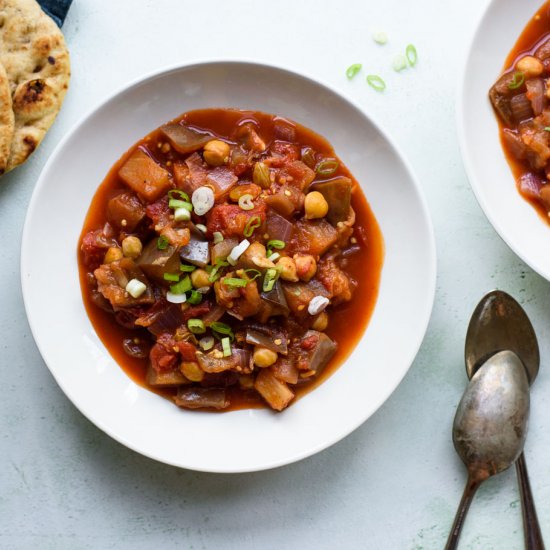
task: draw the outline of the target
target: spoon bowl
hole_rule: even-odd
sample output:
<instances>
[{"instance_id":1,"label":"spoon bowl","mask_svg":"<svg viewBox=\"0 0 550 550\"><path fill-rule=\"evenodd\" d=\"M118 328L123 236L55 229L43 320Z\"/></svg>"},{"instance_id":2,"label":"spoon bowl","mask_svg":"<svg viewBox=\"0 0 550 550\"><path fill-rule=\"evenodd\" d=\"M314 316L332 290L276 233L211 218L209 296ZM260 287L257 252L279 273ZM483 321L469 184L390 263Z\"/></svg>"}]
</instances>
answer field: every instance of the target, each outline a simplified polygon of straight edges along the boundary
<instances>
[{"instance_id":1,"label":"spoon bowl","mask_svg":"<svg viewBox=\"0 0 550 550\"><path fill-rule=\"evenodd\" d=\"M455 448L468 470L468 480L446 546L446 550L456 549L465 517L475 494L481 483L491 476L497 474L511 466L522 453L526 435L529 411L529 385L525 369L521 361L514 352L506 350L492 355L478 370L471 380L458 406L453 426L453 440Z\"/></svg>"}]
</instances>

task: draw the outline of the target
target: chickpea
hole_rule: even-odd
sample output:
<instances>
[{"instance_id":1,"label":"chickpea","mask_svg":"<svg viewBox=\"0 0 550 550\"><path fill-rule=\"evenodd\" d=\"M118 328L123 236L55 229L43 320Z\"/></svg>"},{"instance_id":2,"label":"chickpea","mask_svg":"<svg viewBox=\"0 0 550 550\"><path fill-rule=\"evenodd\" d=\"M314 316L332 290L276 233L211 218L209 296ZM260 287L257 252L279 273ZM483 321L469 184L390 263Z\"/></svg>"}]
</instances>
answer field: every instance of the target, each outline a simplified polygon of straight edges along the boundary
<instances>
[{"instance_id":1,"label":"chickpea","mask_svg":"<svg viewBox=\"0 0 550 550\"><path fill-rule=\"evenodd\" d=\"M121 249L116 247L110 247L107 251L104 258L104 263L107 264L120 260L123 257L123 253Z\"/></svg>"},{"instance_id":2,"label":"chickpea","mask_svg":"<svg viewBox=\"0 0 550 550\"><path fill-rule=\"evenodd\" d=\"M138 258L141 254L142 250L142 244L139 238L134 236L129 236L124 238L122 242L122 251L124 256L130 258L134 259Z\"/></svg>"},{"instance_id":3,"label":"chickpea","mask_svg":"<svg viewBox=\"0 0 550 550\"><path fill-rule=\"evenodd\" d=\"M296 282L299 280L296 271L296 265L293 259L289 257L282 257L277 261L276 265L280 270L280 275L281 279L291 282Z\"/></svg>"},{"instance_id":4,"label":"chickpea","mask_svg":"<svg viewBox=\"0 0 550 550\"><path fill-rule=\"evenodd\" d=\"M204 147L203 155L204 159L209 165L214 166L220 166L224 164L228 161L230 151L230 147L227 143L220 140L210 140Z\"/></svg>"},{"instance_id":5,"label":"chickpea","mask_svg":"<svg viewBox=\"0 0 550 550\"><path fill-rule=\"evenodd\" d=\"M544 67L540 60L533 56L525 56L519 60L516 65L517 70L523 72L526 78L539 76L544 72Z\"/></svg>"},{"instance_id":6,"label":"chickpea","mask_svg":"<svg viewBox=\"0 0 550 550\"><path fill-rule=\"evenodd\" d=\"M210 287L212 284L209 279L209 274L203 269L197 269L190 273L191 282L195 288Z\"/></svg>"},{"instance_id":7,"label":"chickpea","mask_svg":"<svg viewBox=\"0 0 550 550\"><path fill-rule=\"evenodd\" d=\"M253 354L253 358L254 364L261 368L268 367L272 365L277 361L278 357L277 353L264 347L256 346Z\"/></svg>"},{"instance_id":8,"label":"chickpea","mask_svg":"<svg viewBox=\"0 0 550 550\"><path fill-rule=\"evenodd\" d=\"M183 375L189 380L193 382L201 382L204 377L204 373L200 367L197 362L182 362L180 366L180 370Z\"/></svg>"},{"instance_id":9,"label":"chickpea","mask_svg":"<svg viewBox=\"0 0 550 550\"><path fill-rule=\"evenodd\" d=\"M313 329L319 331L323 332L321 331L327 330L326 329L328 325L328 314L324 311L322 311L315 320L312 326Z\"/></svg>"},{"instance_id":10,"label":"chickpea","mask_svg":"<svg viewBox=\"0 0 550 550\"><path fill-rule=\"evenodd\" d=\"M320 192L316 191L312 191L307 194L305 198L304 209L305 207L305 215L306 219L312 219L323 218L328 212L329 205L324 197Z\"/></svg>"},{"instance_id":11,"label":"chickpea","mask_svg":"<svg viewBox=\"0 0 550 550\"><path fill-rule=\"evenodd\" d=\"M293 257L296 267L297 275L301 281L308 282L316 274L317 268L317 264L314 257L312 255L302 254L295 254Z\"/></svg>"}]
</instances>

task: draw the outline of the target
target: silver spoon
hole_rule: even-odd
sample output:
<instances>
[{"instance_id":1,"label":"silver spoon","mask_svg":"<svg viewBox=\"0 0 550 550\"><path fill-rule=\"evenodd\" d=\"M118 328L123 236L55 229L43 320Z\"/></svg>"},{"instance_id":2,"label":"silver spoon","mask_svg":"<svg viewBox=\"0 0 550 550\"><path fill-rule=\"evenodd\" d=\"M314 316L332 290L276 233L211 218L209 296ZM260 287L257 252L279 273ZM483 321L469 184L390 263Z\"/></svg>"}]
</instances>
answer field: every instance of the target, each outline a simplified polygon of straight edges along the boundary
<instances>
[{"instance_id":1,"label":"silver spoon","mask_svg":"<svg viewBox=\"0 0 550 550\"><path fill-rule=\"evenodd\" d=\"M521 361L513 351L502 351L495 354L484 363L473 376L458 406L453 425L453 441L455 448L468 470L468 478L445 549L456 550L465 517L475 494L481 483L490 477L503 471L513 464L522 451L526 435L529 407L529 386L525 369Z\"/></svg>"},{"instance_id":2,"label":"silver spoon","mask_svg":"<svg viewBox=\"0 0 550 550\"><path fill-rule=\"evenodd\" d=\"M506 349L515 352L524 364L530 384L534 382L539 370L540 358L538 343L533 327L526 313L517 301L505 292L496 290L484 296L477 306L472 315L467 332L465 348L465 360L468 377L471 378L481 364L495 352ZM529 481L524 454L522 452L516 463L516 468L522 505L525 546L528 550L544 550L544 544Z\"/></svg>"}]
</instances>

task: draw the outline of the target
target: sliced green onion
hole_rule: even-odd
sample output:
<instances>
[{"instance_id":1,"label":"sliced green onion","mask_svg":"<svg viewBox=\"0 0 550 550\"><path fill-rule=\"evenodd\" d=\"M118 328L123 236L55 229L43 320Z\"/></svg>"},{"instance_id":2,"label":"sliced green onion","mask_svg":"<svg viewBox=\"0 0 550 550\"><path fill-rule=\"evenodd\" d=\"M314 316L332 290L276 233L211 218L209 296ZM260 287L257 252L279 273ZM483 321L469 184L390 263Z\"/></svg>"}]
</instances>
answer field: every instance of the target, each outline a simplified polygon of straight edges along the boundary
<instances>
[{"instance_id":1,"label":"sliced green onion","mask_svg":"<svg viewBox=\"0 0 550 550\"><path fill-rule=\"evenodd\" d=\"M251 237L255 230L256 229L261 226L261 218L258 216L254 216L250 218L245 226L243 233L245 237Z\"/></svg>"},{"instance_id":2,"label":"sliced green onion","mask_svg":"<svg viewBox=\"0 0 550 550\"><path fill-rule=\"evenodd\" d=\"M388 37L386 32L382 31L376 31L372 33L372 37L373 39L377 44L384 45L388 42Z\"/></svg>"},{"instance_id":3,"label":"sliced green onion","mask_svg":"<svg viewBox=\"0 0 550 550\"><path fill-rule=\"evenodd\" d=\"M208 351L213 348L215 341L213 337L211 336L205 336L199 340L199 344L201 348L205 351Z\"/></svg>"},{"instance_id":4,"label":"sliced green onion","mask_svg":"<svg viewBox=\"0 0 550 550\"><path fill-rule=\"evenodd\" d=\"M188 320L187 325L189 330L194 334L202 334L206 332L206 328L204 323L201 319L193 318Z\"/></svg>"},{"instance_id":5,"label":"sliced green onion","mask_svg":"<svg viewBox=\"0 0 550 550\"><path fill-rule=\"evenodd\" d=\"M271 183L270 178L270 172L268 166L263 162L256 162L254 167L253 174L253 181L258 185L263 188L269 188Z\"/></svg>"},{"instance_id":6,"label":"sliced green onion","mask_svg":"<svg viewBox=\"0 0 550 550\"><path fill-rule=\"evenodd\" d=\"M220 260L218 260L215 266L207 266L210 268L209 273L209 280L210 282L214 282L218 280L219 279L221 275L220 270L224 267L226 267L230 264L226 261Z\"/></svg>"},{"instance_id":7,"label":"sliced green onion","mask_svg":"<svg viewBox=\"0 0 550 550\"><path fill-rule=\"evenodd\" d=\"M269 240L267 244L267 248L270 249L276 249L281 250L285 248L286 244L284 241L280 240Z\"/></svg>"},{"instance_id":8,"label":"sliced green onion","mask_svg":"<svg viewBox=\"0 0 550 550\"><path fill-rule=\"evenodd\" d=\"M313 148L309 147L304 147L306 148L302 149L301 156L302 161L310 168L314 168L316 164L316 154Z\"/></svg>"},{"instance_id":9,"label":"sliced green onion","mask_svg":"<svg viewBox=\"0 0 550 550\"><path fill-rule=\"evenodd\" d=\"M217 321L216 322L212 322L209 326L210 329L220 334L227 335L229 336L233 334L232 331L231 327L225 323Z\"/></svg>"},{"instance_id":10,"label":"sliced green onion","mask_svg":"<svg viewBox=\"0 0 550 550\"><path fill-rule=\"evenodd\" d=\"M231 342L230 338L226 337L221 339L221 345L222 343L223 356L226 357L231 356Z\"/></svg>"},{"instance_id":11,"label":"sliced green onion","mask_svg":"<svg viewBox=\"0 0 550 550\"><path fill-rule=\"evenodd\" d=\"M221 232L217 231L213 233L213 240L214 244L217 244L223 241L224 239L223 235Z\"/></svg>"},{"instance_id":12,"label":"sliced green onion","mask_svg":"<svg viewBox=\"0 0 550 550\"><path fill-rule=\"evenodd\" d=\"M157 243L157 248L160 250L165 250L168 246L169 245L169 241L166 236L162 235L158 238Z\"/></svg>"},{"instance_id":13,"label":"sliced green onion","mask_svg":"<svg viewBox=\"0 0 550 550\"><path fill-rule=\"evenodd\" d=\"M413 67L416 65L418 58L417 51L414 45L410 44L406 47L406 56L410 66Z\"/></svg>"},{"instance_id":14,"label":"sliced green onion","mask_svg":"<svg viewBox=\"0 0 550 550\"><path fill-rule=\"evenodd\" d=\"M137 299L145 292L147 288L145 284L141 281L137 279L131 279L127 284L125 288L126 292L128 292L133 298Z\"/></svg>"},{"instance_id":15,"label":"sliced green onion","mask_svg":"<svg viewBox=\"0 0 550 550\"><path fill-rule=\"evenodd\" d=\"M255 269L245 269L244 272L249 278L250 281L254 281L256 279L261 276L261 272L259 270ZM249 275L249 273L252 273L252 276Z\"/></svg>"},{"instance_id":16,"label":"sliced green onion","mask_svg":"<svg viewBox=\"0 0 550 550\"><path fill-rule=\"evenodd\" d=\"M194 271L196 268L196 266L181 264L179 269L180 269L181 272L185 272L189 273Z\"/></svg>"},{"instance_id":17,"label":"sliced green onion","mask_svg":"<svg viewBox=\"0 0 550 550\"><path fill-rule=\"evenodd\" d=\"M316 168L317 174L324 176L329 176L335 173L338 168L339 164L336 159L325 159L318 164Z\"/></svg>"},{"instance_id":18,"label":"sliced green onion","mask_svg":"<svg viewBox=\"0 0 550 550\"><path fill-rule=\"evenodd\" d=\"M223 284L231 288L245 287L248 283L248 281L244 279L238 278L224 278L223 280Z\"/></svg>"},{"instance_id":19,"label":"sliced green onion","mask_svg":"<svg viewBox=\"0 0 550 550\"><path fill-rule=\"evenodd\" d=\"M401 71L407 68L407 60L404 55L400 54L399 54L394 57L392 64L393 69L397 72Z\"/></svg>"},{"instance_id":20,"label":"sliced green onion","mask_svg":"<svg viewBox=\"0 0 550 550\"><path fill-rule=\"evenodd\" d=\"M192 204L189 202L176 199L170 199L169 202L169 208L176 209L183 208L191 212L193 208Z\"/></svg>"},{"instance_id":21,"label":"sliced green onion","mask_svg":"<svg viewBox=\"0 0 550 550\"><path fill-rule=\"evenodd\" d=\"M351 80L361 69L362 68L362 64L357 63L351 65L347 68L346 73L347 78Z\"/></svg>"},{"instance_id":22,"label":"sliced green onion","mask_svg":"<svg viewBox=\"0 0 550 550\"><path fill-rule=\"evenodd\" d=\"M174 220L178 222L181 221L189 221L191 218L191 213L188 209L184 208L177 208L174 212Z\"/></svg>"},{"instance_id":23,"label":"sliced green onion","mask_svg":"<svg viewBox=\"0 0 550 550\"><path fill-rule=\"evenodd\" d=\"M274 262L279 259L281 255L278 253L271 253L267 258L269 261Z\"/></svg>"},{"instance_id":24,"label":"sliced green onion","mask_svg":"<svg viewBox=\"0 0 550 550\"><path fill-rule=\"evenodd\" d=\"M279 273L276 269L268 269L266 272L263 283L263 292L270 292L273 288L277 279L278 279Z\"/></svg>"},{"instance_id":25,"label":"sliced green onion","mask_svg":"<svg viewBox=\"0 0 550 550\"><path fill-rule=\"evenodd\" d=\"M195 227L203 234L207 232L207 227L205 225L201 224L195 224Z\"/></svg>"},{"instance_id":26,"label":"sliced green onion","mask_svg":"<svg viewBox=\"0 0 550 550\"><path fill-rule=\"evenodd\" d=\"M176 284L170 286L170 290L172 294L183 294L187 292L192 289L192 284L190 279L189 276L187 276L184 278Z\"/></svg>"},{"instance_id":27,"label":"sliced green onion","mask_svg":"<svg viewBox=\"0 0 550 550\"><path fill-rule=\"evenodd\" d=\"M381 92L382 91L386 88L386 85L384 81L380 76L376 75L368 75L366 80L369 85L377 91Z\"/></svg>"},{"instance_id":28,"label":"sliced green onion","mask_svg":"<svg viewBox=\"0 0 550 550\"><path fill-rule=\"evenodd\" d=\"M197 290L191 290L190 295L187 300L190 304L195 305L199 305L202 301L202 294Z\"/></svg>"},{"instance_id":29,"label":"sliced green onion","mask_svg":"<svg viewBox=\"0 0 550 550\"><path fill-rule=\"evenodd\" d=\"M518 71L514 73L513 80L508 84L508 88L512 90L514 90L520 88L523 84L525 80L525 77L523 72Z\"/></svg>"},{"instance_id":30,"label":"sliced green onion","mask_svg":"<svg viewBox=\"0 0 550 550\"><path fill-rule=\"evenodd\" d=\"M164 280L174 282L178 282L179 280L180 275L179 274L165 273L163 275Z\"/></svg>"},{"instance_id":31,"label":"sliced green onion","mask_svg":"<svg viewBox=\"0 0 550 550\"><path fill-rule=\"evenodd\" d=\"M171 199L176 199L176 198L184 201L189 202L190 200L189 196L184 192L180 190L176 189L171 189L173 190L168 191L168 198Z\"/></svg>"},{"instance_id":32,"label":"sliced green onion","mask_svg":"<svg viewBox=\"0 0 550 550\"><path fill-rule=\"evenodd\" d=\"M247 239L243 239L238 245L233 248L227 258L227 260L233 267L237 262L241 255L247 250L250 245L250 243Z\"/></svg>"},{"instance_id":33,"label":"sliced green onion","mask_svg":"<svg viewBox=\"0 0 550 550\"><path fill-rule=\"evenodd\" d=\"M253 197L250 193L246 193L239 198L238 203L239 207L245 211L252 210L254 207L253 201Z\"/></svg>"},{"instance_id":34,"label":"sliced green onion","mask_svg":"<svg viewBox=\"0 0 550 550\"><path fill-rule=\"evenodd\" d=\"M550 132L550 127L548 126L543 128L545 129L543 130Z\"/></svg>"}]
</instances>

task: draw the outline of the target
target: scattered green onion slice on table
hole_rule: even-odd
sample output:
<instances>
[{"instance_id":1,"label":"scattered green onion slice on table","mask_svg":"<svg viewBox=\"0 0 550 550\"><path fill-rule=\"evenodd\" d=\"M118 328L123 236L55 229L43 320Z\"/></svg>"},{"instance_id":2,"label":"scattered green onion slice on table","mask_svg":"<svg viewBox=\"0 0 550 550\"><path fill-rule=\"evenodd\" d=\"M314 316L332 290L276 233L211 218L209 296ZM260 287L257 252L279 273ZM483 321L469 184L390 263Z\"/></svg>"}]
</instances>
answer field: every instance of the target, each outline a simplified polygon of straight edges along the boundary
<instances>
[{"instance_id":1,"label":"scattered green onion slice on table","mask_svg":"<svg viewBox=\"0 0 550 550\"><path fill-rule=\"evenodd\" d=\"M192 290L192 284L188 275L180 281L174 285L170 285L170 291L174 294L183 294L191 290Z\"/></svg>"},{"instance_id":2,"label":"scattered green onion slice on table","mask_svg":"<svg viewBox=\"0 0 550 550\"><path fill-rule=\"evenodd\" d=\"M373 39L377 44L384 45L388 42L388 37L386 32L382 31L376 31L372 33L372 37Z\"/></svg>"},{"instance_id":3,"label":"scattered green onion slice on table","mask_svg":"<svg viewBox=\"0 0 550 550\"><path fill-rule=\"evenodd\" d=\"M317 175L325 176L329 176L335 173L338 168L339 164L336 159L325 159L318 164L316 168Z\"/></svg>"},{"instance_id":4,"label":"scattered green onion slice on table","mask_svg":"<svg viewBox=\"0 0 550 550\"><path fill-rule=\"evenodd\" d=\"M196 266L184 264L181 264L180 267L180 271L189 273L194 271L196 268Z\"/></svg>"},{"instance_id":5,"label":"scattered green onion slice on table","mask_svg":"<svg viewBox=\"0 0 550 550\"><path fill-rule=\"evenodd\" d=\"M357 63L349 66L346 71L346 75L349 80L353 79L361 69L363 64Z\"/></svg>"},{"instance_id":6,"label":"scattered green onion slice on table","mask_svg":"<svg viewBox=\"0 0 550 550\"><path fill-rule=\"evenodd\" d=\"M406 47L406 56L410 66L413 67L417 64L418 57L417 51L414 45L410 44Z\"/></svg>"},{"instance_id":7,"label":"scattered green onion slice on table","mask_svg":"<svg viewBox=\"0 0 550 550\"><path fill-rule=\"evenodd\" d=\"M171 189L173 190L168 191L168 198L171 199L178 199L183 201L190 202L190 199L188 195L184 192L180 190L176 189Z\"/></svg>"},{"instance_id":8,"label":"scattered green onion slice on table","mask_svg":"<svg viewBox=\"0 0 550 550\"><path fill-rule=\"evenodd\" d=\"M512 90L514 90L520 88L523 84L525 80L524 72L516 71L513 76L513 80L508 84L508 88Z\"/></svg>"},{"instance_id":9,"label":"scattered green onion slice on table","mask_svg":"<svg viewBox=\"0 0 550 550\"><path fill-rule=\"evenodd\" d=\"M178 282L180 277L179 274L165 273L163 275L164 280L174 282Z\"/></svg>"},{"instance_id":10,"label":"scattered green onion slice on table","mask_svg":"<svg viewBox=\"0 0 550 550\"><path fill-rule=\"evenodd\" d=\"M206 328L203 321L201 319L193 318L188 320L187 325L189 330L194 334L202 334L206 332Z\"/></svg>"},{"instance_id":11,"label":"scattered green onion slice on table","mask_svg":"<svg viewBox=\"0 0 550 550\"><path fill-rule=\"evenodd\" d=\"M245 237L251 237L255 230L256 229L261 226L261 218L258 216L254 216L250 218L245 226L243 233Z\"/></svg>"},{"instance_id":12,"label":"scattered green onion slice on table","mask_svg":"<svg viewBox=\"0 0 550 550\"><path fill-rule=\"evenodd\" d=\"M384 81L380 76L376 75L368 75L366 80L369 85L374 89L379 92L385 90L386 86L385 82Z\"/></svg>"},{"instance_id":13,"label":"scattered green onion slice on table","mask_svg":"<svg viewBox=\"0 0 550 550\"><path fill-rule=\"evenodd\" d=\"M223 280L223 284L233 289L235 288L244 287L248 284L248 281L244 279L238 278L224 278Z\"/></svg>"},{"instance_id":14,"label":"scattered green onion slice on table","mask_svg":"<svg viewBox=\"0 0 550 550\"><path fill-rule=\"evenodd\" d=\"M187 301L191 304L193 305L197 305L201 303L202 299L202 295L199 291L195 290L191 290L189 297Z\"/></svg>"},{"instance_id":15,"label":"scattered green onion slice on table","mask_svg":"<svg viewBox=\"0 0 550 550\"><path fill-rule=\"evenodd\" d=\"M263 292L270 292L273 288L278 277L279 273L276 269L268 269L266 272L263 283Z\"/></svg>"},{"instance_id":16,"label":"scattered green onion slice on table","mask_svg":"<svg viewBox=\"0 0 550 550\"><path fill-rule=\"evenodd\" d=\"M394 57L392 64L392 68L397 72L401 71L407 68L407 60L404 55L400 54L399 54Z\"/></svg>"},{"instance_id":17,"label":"scattered green onion slice on table","mask_svg":"<svg viewBox=\"0 0 550 550\"><path fill-rule=\"evenodd\" d=\"M157 248L160 250L164 250L168 247L169 243L169 240L163 235L162 235L158 238L157 243Z\"/></svg>"},{"instance_id":18,"label":"scattered green onion slice on table","mask_svg":"<svg viewBox=\"0 0 550 550\"><path fill-rule=\"evenodd\" d=\"M230 338L226 337L221 339L221 345L222 343L223 356L226 357L231 356L231 343Z\"/></svg>"}]
</instances>

